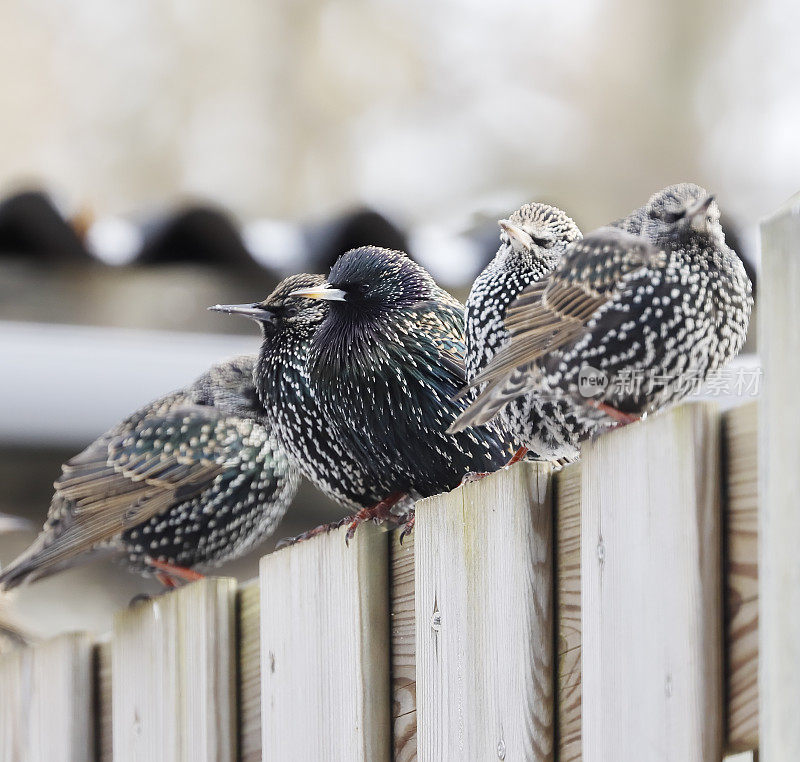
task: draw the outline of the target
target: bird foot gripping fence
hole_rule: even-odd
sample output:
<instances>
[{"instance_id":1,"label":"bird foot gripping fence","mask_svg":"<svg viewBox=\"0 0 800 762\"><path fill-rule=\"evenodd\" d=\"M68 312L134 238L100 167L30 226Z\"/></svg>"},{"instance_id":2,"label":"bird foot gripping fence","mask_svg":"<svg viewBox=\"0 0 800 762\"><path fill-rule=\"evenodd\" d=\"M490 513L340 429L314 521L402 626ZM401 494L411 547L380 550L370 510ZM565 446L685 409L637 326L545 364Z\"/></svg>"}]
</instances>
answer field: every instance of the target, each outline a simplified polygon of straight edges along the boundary
<instances>
[{"instance_id":1,"label":"bird foot gripping fence","mask_svg":"<svg viewBox=\"0 0 800 762\"><path fill-rule=\"evenodd\" d=\"M554 473L546 466L525 463L417 504L416 530L401 546L398 533L362 525L348 548L342 529L265 556L258 580L238 586L233 580L208 578L119 612L110 637L97 641L85 634L67 635L12 653L0 661L0 760L409 760L561 760L714 762L729 753L759 749L768 762L800 760L800 553L798 382L800 367L796 325L800 322L800 196L764 225L760 350L764 378L762 399L721 412L713 403L691 403L587 443L580 463Z\"/></svg>"}]
</instances>

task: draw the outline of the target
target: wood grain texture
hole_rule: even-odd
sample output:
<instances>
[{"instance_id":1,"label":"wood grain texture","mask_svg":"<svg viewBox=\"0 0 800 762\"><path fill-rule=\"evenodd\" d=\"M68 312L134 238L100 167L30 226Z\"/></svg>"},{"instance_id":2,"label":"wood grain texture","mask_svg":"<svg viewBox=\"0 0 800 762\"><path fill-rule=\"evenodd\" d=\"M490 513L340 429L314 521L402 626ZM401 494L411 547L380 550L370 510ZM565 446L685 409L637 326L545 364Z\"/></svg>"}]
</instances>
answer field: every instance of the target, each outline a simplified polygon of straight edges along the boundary
<instances>
[{"instance_id":1,"label":"wood grain texture","mask_svg":"<svg viewBox=\"0 0 800 762\"><path fill-rule=\"evenodd\" d=\"M758 745L758 487L757 403L752 402L727 411L723 416L725 501L723 516L725 531L726 660L727 746L729 750L755 749Z\"/></svg>"},{"instance_id":2,"label":"wood grain texture","mask_svg":"<svg viewBox=\"0 0 800 762\"><path fill-rule=\"evenodd\" d=\"M87 762L94 759L92 645L89 636L83 633L65 635L5 654L0 660L0 759L16 762Z\"/></svg>"},{"instance_id":3,"label":"wood grain texture","mask_svg":"<svg viewBox=\"0 0 800 762\"><path fill-rule=\"evenodd\" d=\"M242 584L237 593L238 667L237 694L238 716L238 745L240 762L259 762L262 758L261 704L260 633L260 590L257 578Z\"/></svg>"},{"instance_id":4,"label":"wood grain texture","mask_svg":"<svg viewBox=\"0 0 800 762\"><path fill-rule=\"evenodd\" d=\"M513 760L552 760L554 756L553 585L552 525L549 469L544 465L523 463L447 494L417 502L415 549L418 753L423 762L500 759Z\"/></svg>"},{"instance_id":5,"label":"wood grain texture","mask_svg":"<svg viewBox=\"0 0 800 762\"><path fill-rule=\"evenodd\" d=\"M338 760L379 762L390 759L391 737L389 651L388 533L370 525L361 525L349 547L345 544L345 527L262 557L260 570L261 614L262 709L263 754L265 760Z\"/></svg>"},{"instance_id":6,"label":"wood grain texture","mask_svg":"<svg viewBox=\"0 0 800 762\"><path fill-rule=\"evenodd\" d=\"M612 432L586 445L583 453L581 561L583 759L587 762L638 762L646 758L668 762L706 762L722 758L723 729L721 530L720 526L718 417L713 404L685 405L645 422Z\"/></svg>"},{"instance_id":7,"label":"wood grain texture","mask_svg":"<svg viewBox=\"0 0 800 762\"><path fill-rule=\"evenodd\" d=\"M797 506L800 493L800 467L797 462L800 451L800 405L797 390L800 373L800 335L797 330L800 313L800 197L799 193L771 218L761 224L762 262L759 286L764 299L759 310L759 346L764 372L760 414L759 587L759 683L760 751L768 762L796 762L800 757L800 723L797 716L800 703L800 536L800 511Z\"/></svg>"},{"instance_id":8,"label":"wood grain texture","mask_svg":"<svg viewBox=\"0 0 800 762\"><path fill-rule=\"evenodd\" d=\"M556 523L556 586L557 658L558 662L557 689L558 758L560 762L580 762L582 754L581 737L581 612L580 539L581 515L581 466L579 462L568 466L555 474L554 500Z\"/></svg>"},{"instance_id":9,"label":"wood grain texture","mask_svg":"<svg viewBox=\"0 0 800 762\"><path fill-rule=\"evenodd\" d=\"M411 762L417 758L416 674L414 563L414 533L409 534L400 544L401 529L391 532L390 547L391 676L392 686L393 762Z\"/></svg>"},{"instance_id":10,"label":"wood grain texture","mask_svg":"<svg viewBox=\"0 0 800 762\"><path fill-rule=\"evenodd\" d=\"M111 642L109 638L95 644L93 651L94 689L94 720L96 757L99 762L112 762L113 758L112 688Z\"/></svg>"},{"instance_id":11,"label":"wood grain texture","mask_svg":"<svg viewBox=\"0 0 800 762\"><path fill-rule=\"evenodd\" d=\"M236 759L236 718L235 579L207 578L119 612L114 619L112 650L113 749L115 762L174 762L228 762Z\"/></svg>"}]
</instances>

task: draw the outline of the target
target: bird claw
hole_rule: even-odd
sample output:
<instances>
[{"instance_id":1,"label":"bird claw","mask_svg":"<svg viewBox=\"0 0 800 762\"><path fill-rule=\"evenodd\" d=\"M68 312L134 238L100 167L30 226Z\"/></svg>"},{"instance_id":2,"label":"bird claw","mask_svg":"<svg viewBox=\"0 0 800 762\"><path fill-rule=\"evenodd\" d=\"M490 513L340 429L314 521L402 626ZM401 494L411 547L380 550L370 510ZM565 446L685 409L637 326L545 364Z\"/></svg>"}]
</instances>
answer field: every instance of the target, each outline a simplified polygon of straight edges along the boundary
<instances>
[{"instance_id":1,"label":"bird claw","mask_svg":"<svg viewBox=\"0 0 800 762\"><path fill-rule=\"evenodd\" d=\"M405 538L413 531L415 523L415 512L412 507L406 515L406 519L404 523L403 528L400 533L399 540L401 547Z\"/></svg>"},{"instance_id":2,"label":"bird claw","mask_svg":"<svg viewBox=\"0 0 800 762\"><path fill-rule=\"evenodd\" d=\"M156 571L155 577L166 587L171 588L179 587L176 580L184 582L191 582L204 579L204 575L191 569L179 566L148 557L144 560L150 567Z\"/></svg>"},{"instance_id":3,"label":"bird claw","mask_svg":"<svg viewBox=\"0 0 800 762\"><path fill-rule=\"evenodd\" d=\"M351 523L345 535L345 543L349 548L349 542L353 539L356 530L359 525L363 519L355 518Z\"/></svg>"},{"instance_id":4,"label":"bird claw","mask_svg":"<svg viewBox=\"0 0 800 762\"><path fill-rule=\"evenodd\" d=\"M641 416L621 411L608 404L592 400L587 400L588 404L602 412L618 424L618 426L625 426L639 421Z\"/></svg>"},{"instance_id":5,"label":"bird claw","mask_svg":"<svg viewBox=\"0 0 800 762\"><path fill-rule=\"evenodd\" d=\"M351 519L350 515L338 520L320 525L312 529L292 537L283 538L276 543L275 548L276 550L291 546L309 539L313 537L324 533L326 534L341 527Z\"/></svg>"},{"instance_id":6,"label":"bird claw","mask_svg":"<svg viewBox=\"0 0 800 762\"><path fill-rule=\"evenodd\" d=\"M391 509L404 497L404 493L397 492L393 494L371 507L359 510L352 519L345 537L346 546L352 540L359 525L363 522L371 519L377 523L381 523L387 520L396 521L396 516L393 514Z\"/></svg>"},{"instance_id":7,"label":"bird claw","mask_svg":"<svg viewBox=\"0 0 800 762\"><path fill-rule=\"evenodd\" d=\"M149 602L153 599L152 595L145 593L139 593L132 598L128 604L128 608L132 608L140 604Z\"/></svg>"},{"instance_id":8,"label":"bird claw","mask_svg":"<svg viewBox=\"0 0 800 762\"><path fill-rule=\"evenodd\" d=\"M471 483L477 482L485 478L490 475L490 472L467 472L463 477L459 485L460 486Z\"/></svg>"},{"instance_id":9,"label":"bird claw","mask_svg":"<svg viewBox=\"0 0 800 762\"><path fill-rule=\"evenodd\" d=\"M523 460L529 451L529 448L525 446L520 446L509 461L505 464L504 468L508 468L513 465Z\"/></svg>"}]
</instances>

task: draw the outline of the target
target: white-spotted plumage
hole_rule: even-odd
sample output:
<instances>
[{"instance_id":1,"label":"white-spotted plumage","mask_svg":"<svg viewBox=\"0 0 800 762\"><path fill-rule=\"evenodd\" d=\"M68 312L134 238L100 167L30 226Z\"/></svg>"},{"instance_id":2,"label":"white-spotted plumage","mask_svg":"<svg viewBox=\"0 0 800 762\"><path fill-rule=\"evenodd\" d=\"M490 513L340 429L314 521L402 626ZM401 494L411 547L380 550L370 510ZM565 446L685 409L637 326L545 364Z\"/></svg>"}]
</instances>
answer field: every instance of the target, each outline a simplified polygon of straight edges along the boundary
<instances>
[{"instance_id":1,"label":"white-spotted plumage","mask_svg":"<svg viewBox=\"0 0 800 762\"><path fill-rule=\"evenodd\" d=\"M253 384L254 356L242 356L214 366L190 386L160 398L128 417L63 466L44 528L32 546L0 573L0 589L39 579L101 553L122 557L132 571L148 574L154 572L153 561L183 568L214 566L241 555L273 532L296 492L299 476L268 427Z\"/></svg>"},{"instance_id":2,"label":"white-spotted plumage","mask_svg":"<svg viewBox=\"0 0 800 762\"><path fill-rule=\"evenodd\" d=\"M560 209L543 203L530 203L522 207L501 223L500 246L494 258L474 282L466 303L465 315L466 361L467 377L470 381L491 362L495 355L508 344L510 336L504 324L508 307L526 287L548 275L557 264L566 247L581 239L581 232L571 218ZM575 416L570 401L542 397L534 392L515 397L499 412L498 421L519 443L529 448L533 457L556 462L574 459L579 454L573 442L588 430L589 423L582 417Z\"/></svg>"},{"instance_id":3,"label":"white-spotted plumage","mask_svg":"<svg viewBox=\"0 0 800 762\"><path fill-rule=\"evenodd\" d=\"M458 424L462 425L488 420L512 400L532 391L546 399L568 399L578 415L585 415L590 422L597 420L599 403L627 416L640 416L654 412L682 398L737 354L746 336L752 304L752 288L740 259L725 243L716 204L703 188L685 182L657 192L646 205L609 228L600 229L568 248L555 270L546 278L526 288L508 310L505 325L511 336L509 343L474 380L486 385ZM581 386L581 373L599 373L606 385L599 393L587 395ZM602 425L612 425L614 418L603 415ZM573 442L577 448L585 435Z\"/></svg>"},{"instance_id":4,"label":"white-spotted plumage","mask_svg":"<svg viewBox=\"0 0 800 762\"><path fill-rule=\"evenodd\" d=\"M328 495L349 508L367 508L401 495L414 499L456 487L467 473L496 470L512 453L495 431L487 428L451 436L446 429L464 405L450 400L464 381L463 306L436 285L426 271L403 254L373 247L365 247L346 253L332 269L325 296L336 301L318 299L321 276L296 276L285 281L259 307L272 317L262 321L264 338L257 368L257 385L283 444L306 476ZM311 292L316 298L299 297L306 305L298 307L295 292Z\"/></svg>"}]
</instances>

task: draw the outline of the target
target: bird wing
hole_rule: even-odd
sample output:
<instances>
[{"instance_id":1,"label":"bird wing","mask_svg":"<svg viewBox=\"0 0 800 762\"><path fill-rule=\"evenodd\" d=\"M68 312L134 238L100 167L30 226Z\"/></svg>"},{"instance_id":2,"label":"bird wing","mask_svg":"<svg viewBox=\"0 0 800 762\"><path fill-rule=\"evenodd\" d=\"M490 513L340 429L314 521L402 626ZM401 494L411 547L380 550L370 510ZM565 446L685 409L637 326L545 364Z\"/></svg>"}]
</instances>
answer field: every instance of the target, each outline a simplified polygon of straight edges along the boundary
<instances>
[{"instance_id":1,"label":"bird wing","mask_svg":"<svg viewBox=\"0 0 800 762\"><path fill-rule=\"evenodd\" d=\"M472 386L498 379L518 368L534 363L547 353L572 343L584 335L589 322L599 309L624 291L626 281L646 266L659 267L665 265L665 253L657 250L646 240L615 228L601 228L568 248L555 271L548 277L528 286L508 308L505 325L510 334L510 341L472 381Z\"/></svg>"},{"instance_id":2,"label":"bird wing","mask_svg":"<svg viewBox=\"0 0 800 762\"><path fill-rule=\"evenodd\" d=\"M62 466L62 473L54 483L55 493L44 529L32 546L0 573L0 587L12 585L31 574L36 578L65 565L75 557L164 511L175 503L189 498L209 486L224 467L226 439L236 419L224 419L210 406L188 405L162 414L140 416L133 425L121 426L96 441Z\"/></svg>"},{"instance_id":3,"label":"bird wing","mask_svg":"<svg viewBox=\"0 0 800 762\"><path fill-rule=\"evenodd\" d=\"M583 336L592 317L605 305L624 291L626 281L647 266L660 267L666 264L666 254L656 249L645 239L615 228L601 228L569 247L556 268L549 276L526 287L507 310L505 325L510 335L509 343L470 381L469 388L486 384L484 389L453 425L453 431L487 422L510 400L535 388L540 376L536 364L544 355L573 343Z\"/></svg>"}]
</instances>

